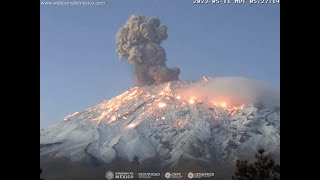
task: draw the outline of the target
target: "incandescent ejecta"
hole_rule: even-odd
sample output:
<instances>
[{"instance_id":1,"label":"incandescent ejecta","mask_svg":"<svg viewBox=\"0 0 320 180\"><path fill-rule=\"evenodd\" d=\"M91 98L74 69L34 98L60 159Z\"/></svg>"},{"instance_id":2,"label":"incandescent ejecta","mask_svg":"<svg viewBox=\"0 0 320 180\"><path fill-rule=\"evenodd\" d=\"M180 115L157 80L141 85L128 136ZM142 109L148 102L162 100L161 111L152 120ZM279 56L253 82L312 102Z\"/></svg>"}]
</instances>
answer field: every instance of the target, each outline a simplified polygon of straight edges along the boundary
<instances>
[{"instance_id":1,"label":"incandescent ejecta","mask_svg":"<svg viewBox=\"0 0 320 180\"><path fill-rule=\"evenodd\" d=\"M40 131L40 154L42 159L41 166L49 170L51 160L55 162L55 158L70 159L71 163L88 163L87 167L95 167L92 174L96 174L96 164L100 165L104 174L106 167L110 168L119 164L124 163L122 167L136 167L137 171L146 172L169 172L181 167L185 171L194 170L189 164L195 164L204 172L211 172L206 168L215 169L217 178L223 176L222 172L228 174L231 170L225 170L231 167L236 159L249 159L260 146L267 147L267 153L278 161L280 149L280 107L272 107L258 106L254 103L246 104L235 104L227 99L219 98L214 95L220 95L218 90L213 96L209 93L206 100L197 94L189 94L189 89L195 87L205 92L213 86L221 84L219 79L217 83L204 77L205 81L200 80L195 82L181 81L174 81L152 86L135 87L111 99L67 117L62 121L50 127ZM216 170L223 163L223 171ZM180 91L186 89L187 91Z\"/></svg>"},{"instance_id":2,"label":"incandescent ejecta","mask_svg":"<svg viewBox=\"0 0 320 180\"><path fill-rule=\"evenodd\" d=\"M134 65L134 70L135 78L137 85L142 86L147 85L160 84L171 81L179 80L180 68L168 68L165 62L167 61L166 57L166 53L164 49L160 44L164 40L168 37L167 32L167 27L161 24L159 19L152 17L148 17L133 15L129 19L125 25L120 29L116 35L117 52L120 58L124 58Z\"/></svg>"}]
</instances>

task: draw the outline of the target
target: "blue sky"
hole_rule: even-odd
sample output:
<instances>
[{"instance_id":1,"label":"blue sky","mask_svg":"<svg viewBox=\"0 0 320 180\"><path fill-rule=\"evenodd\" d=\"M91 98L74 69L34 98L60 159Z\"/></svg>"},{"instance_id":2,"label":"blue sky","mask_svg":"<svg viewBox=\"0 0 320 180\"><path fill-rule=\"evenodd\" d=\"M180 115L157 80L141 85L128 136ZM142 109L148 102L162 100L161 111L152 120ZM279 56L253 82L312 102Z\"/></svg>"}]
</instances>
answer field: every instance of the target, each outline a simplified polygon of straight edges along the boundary
<instances>
[{"instance_id":1,"label":"blue sky","mask_svg":"<svg viewBox=\"0 0 320 180\"><path fill-rule=\"evenodd\" d=\"M119 60L116 53L115 34L125 23L132 14L158 17L168 28L168 39L164 41L162 45L166 51L169 67L177 66L181 69L180 80L195 80L207 75L216 76L242 76L263 81L276 86L280 87L280 5L234 4L213 4L197 5L188 0L106 0L106 5L98 6L41 6L40 15L40 99L41 106L40 113L40 124L43 128L62 120L64 116L98 104L104 100L109 99L121 93L134 86L132 75L132 68L127 62Z\"/></svg>"}]
</instances>

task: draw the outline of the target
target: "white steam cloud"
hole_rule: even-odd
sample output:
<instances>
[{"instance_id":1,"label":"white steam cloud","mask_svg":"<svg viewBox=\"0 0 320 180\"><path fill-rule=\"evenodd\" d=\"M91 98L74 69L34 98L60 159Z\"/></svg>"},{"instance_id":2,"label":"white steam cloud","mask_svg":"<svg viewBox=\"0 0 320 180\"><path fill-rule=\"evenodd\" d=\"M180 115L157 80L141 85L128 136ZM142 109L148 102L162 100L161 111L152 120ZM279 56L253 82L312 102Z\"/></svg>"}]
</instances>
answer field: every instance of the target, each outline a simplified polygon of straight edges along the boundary
<instances>
[{"instance_id":1,"label":"white steam cloud","mask_svg":"<svg viewBox=\"0 0 320 180\"><path fill-rule=\"evenodd\" d=\"M223 99L224 101L228 101L229 104L257 104L265 106L280 106L280 92L277 88L260 81L250 79L242 77L218 77L216 78L211 78L207 79L205 83L203 82L192 84L188 87L179 90L178 93L182 94L182 96L194 96L198 99L202 101L207 101Z\"/></svg>"}]
</instances>

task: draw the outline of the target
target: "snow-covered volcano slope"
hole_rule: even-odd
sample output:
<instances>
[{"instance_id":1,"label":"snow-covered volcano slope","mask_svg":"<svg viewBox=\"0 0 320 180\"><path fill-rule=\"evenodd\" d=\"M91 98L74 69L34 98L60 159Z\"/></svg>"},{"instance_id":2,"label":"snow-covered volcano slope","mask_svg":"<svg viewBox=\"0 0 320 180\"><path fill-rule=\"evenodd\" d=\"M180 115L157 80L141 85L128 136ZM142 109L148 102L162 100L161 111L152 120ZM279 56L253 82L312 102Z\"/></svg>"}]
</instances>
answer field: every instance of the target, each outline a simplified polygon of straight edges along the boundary
<instances>
[{"instance_id":1,"label":"snow-covered volcano slope","mask_svg":"<svg viewBox=\"0 0 320 180\"><path fill-rule=\"evenodd\" d=\"M199 102L194 99L187 99L178 95L176 90L192 83L190 82L175 81L156 86L136 87L110 100L103 102L96 106L68 116L62 121L40 132L40 156L65 157L75 161L80 161L86 157L90 156L103 163L109 163L116 160L138 161L142 163L149 159L156 158L161 161L164 166L173 166L183 159L192 159L207 162L221 162L232 161L238 158L252 157L258 148L262 146L266 148L267 152L279 156L280 146L280 107L268 109L251 104L247 104L236 108L228 108L218 107L206 102Z\"/></svg>"}]
</instances>

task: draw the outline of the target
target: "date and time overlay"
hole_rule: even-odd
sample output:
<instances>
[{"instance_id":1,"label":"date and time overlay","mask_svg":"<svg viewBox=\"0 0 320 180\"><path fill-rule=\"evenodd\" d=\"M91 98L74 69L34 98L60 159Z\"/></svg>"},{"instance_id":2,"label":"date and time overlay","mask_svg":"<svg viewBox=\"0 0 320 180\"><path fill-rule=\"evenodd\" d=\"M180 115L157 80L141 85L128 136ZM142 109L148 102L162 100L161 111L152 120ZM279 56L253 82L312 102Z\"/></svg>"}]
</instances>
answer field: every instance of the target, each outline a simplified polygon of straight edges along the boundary
<instances>
[{"instance_id":1,"label":"date and time overlay","mask_svg":"<svg viewBox=\"0 0 320 180\"><path fill-rule=\"evenodd\" d=\"M280 0L192 0L194 4L280 4Z\"/></svg>"}]
</instances>

